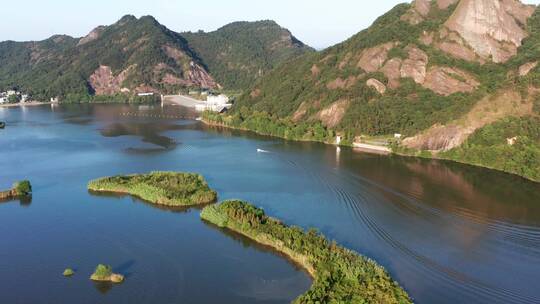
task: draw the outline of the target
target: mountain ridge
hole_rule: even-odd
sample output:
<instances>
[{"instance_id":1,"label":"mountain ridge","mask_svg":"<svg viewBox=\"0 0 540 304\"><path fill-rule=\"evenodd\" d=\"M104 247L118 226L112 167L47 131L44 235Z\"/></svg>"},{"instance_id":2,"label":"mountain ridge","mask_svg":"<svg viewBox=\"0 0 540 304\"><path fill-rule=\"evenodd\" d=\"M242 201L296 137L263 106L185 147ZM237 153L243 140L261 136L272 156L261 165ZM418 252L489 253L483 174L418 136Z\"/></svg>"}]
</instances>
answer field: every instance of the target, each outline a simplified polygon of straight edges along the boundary
<instances>
[{"instance_id":1,"label":"mountain ridge","mask_svg":"<svg viewBox=\"0 0 540 304\"><path fill-rule=\"evenodd\" d=\"M218 74L220 81L229 84L227 80L244 71L233 68L221 73L214 66L210 74L207 61L214 62L213 54L205 54L204 61L200 55L201 49L195 50L186 38L187 33L177 33L162 25L153 16L144 16L137 18L132 15L125 15L116 22L107 26L97 26L84 37L76 38L65 35L56 35L41 41L17 42L8 41L0 42L0 88L16 87L31 94L37 99L46 99L57 96L69 100L85 99L90 95L134 94L140 92L157 92L161 93L174 92L183 88L219 89L221 86L212 74ZM250 52L249 48L243 48L246 56L233 56L236 64L241 66L251 64L264 72L292 56L296 56L312 50L302 44L298 47L298 52L284 52L284 57L274 58L267 50ZM242 49L242 44L249 44L249 39L232 39L228 42L236 48ZM190 39L205 43L203 34L190 34ZM283 29L275 23L275 27L259 33L261 35L270 35L272 30ZM242 23L245 31L257 26L256 22ZM268 60L273 60L271 65L262 65ZM270 44L276 42L270 39L263 43ZM250 85L249 81L243 81L242 86ZM260 62L252 63L258 58Z\"/></svg>"}]
</instances>

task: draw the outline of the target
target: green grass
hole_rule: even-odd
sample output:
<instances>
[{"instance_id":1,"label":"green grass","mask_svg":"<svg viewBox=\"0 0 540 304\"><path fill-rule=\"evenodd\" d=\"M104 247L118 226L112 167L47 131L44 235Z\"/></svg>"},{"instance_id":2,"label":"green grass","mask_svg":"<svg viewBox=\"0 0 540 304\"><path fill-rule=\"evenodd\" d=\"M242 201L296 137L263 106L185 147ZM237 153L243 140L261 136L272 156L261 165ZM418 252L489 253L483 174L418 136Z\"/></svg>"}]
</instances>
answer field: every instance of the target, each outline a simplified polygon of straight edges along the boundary
<instances>
[{"instance_id":1,"label":"green grass","mask_svg":"<svg viewBox=\"0 0 540 304\"><path fill-rule=\"evenodd\" d=\"M73 276L74 274L74 273L73 269L69 268L66 268L63 273L63 276L70 277L68 276Z\"/></svg>"},{"instance_id":2,"label":"green grass","mask_svg":"<svg viewBox=\"0 0 540 304\"><path fill-rule=\"evenodd\" d=\"M107 177L91 181L88 185L89 190L101 192L109 192L130 194L152 203L169 206L185 206L205 204L215 202L217 198L216 192L210 189L204 178L199 174L175 172L152 172L148 174L142 174Z\"/></svg>"},{"instance_id":3,"label":"green grass","mask_svg":"<svg viewBox=\"0 0 540 304\"><path fill-rule=\"evenodd\" d=\"M220 227L227 228L242 234L258 242L272 247L287 255L308 270L314 278L314 283L308 291L296 299L294 303L413 303L408 295L389 275L384 269L373 261L354 252L329 241L314 230L304 231L298 227L285 225L278 220L267 216L263 210L241 201L227 201L217 205L206 206L201 213L201 218Z\"/></svg>"}]
</instances>

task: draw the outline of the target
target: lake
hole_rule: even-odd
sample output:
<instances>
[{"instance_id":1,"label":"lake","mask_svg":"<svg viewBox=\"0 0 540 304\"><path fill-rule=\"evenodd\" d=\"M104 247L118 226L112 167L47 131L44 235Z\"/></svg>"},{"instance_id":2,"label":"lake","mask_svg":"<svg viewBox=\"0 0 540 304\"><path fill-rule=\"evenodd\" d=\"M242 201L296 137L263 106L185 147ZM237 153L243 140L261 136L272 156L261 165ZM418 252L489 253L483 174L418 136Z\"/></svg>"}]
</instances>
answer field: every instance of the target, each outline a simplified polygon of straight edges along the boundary
<instances>
[{"instance_id":1,"label":"lake","mask_svg":"<svg viewBox=\"0 0 540 304\"><path fill-rule=\"evenodd\" d=\"M7 121L7 128L0 131L0 189L8 189L15 180L31 179L34 192L32 200L0 202L0 243L0 303L288 303L309 288L311 280L304 271L280 255L235 234L221 230L200 220L199 209L172 209L159 208L133 198L89 194L85 187L89 180L104 176L164 170L197 172L204 175L221 200L235 198L250 201L284 222L306 228L315 227L328 237L377 261L407 290L416 303L540 303L540 185L509 174L449 162L370 154L316 143L301 143L255 135L251 133L210 127L189 118L194 114L184 108L171 106L87 105L47 105L21 108L0 108L0 121ZM126 275L126 281L120 285L98 284L88 279L98 263L110 264L115 271ZM63 278L62 273L69 266L77 272L72 278Z\"/></svg>"}]
</instances>

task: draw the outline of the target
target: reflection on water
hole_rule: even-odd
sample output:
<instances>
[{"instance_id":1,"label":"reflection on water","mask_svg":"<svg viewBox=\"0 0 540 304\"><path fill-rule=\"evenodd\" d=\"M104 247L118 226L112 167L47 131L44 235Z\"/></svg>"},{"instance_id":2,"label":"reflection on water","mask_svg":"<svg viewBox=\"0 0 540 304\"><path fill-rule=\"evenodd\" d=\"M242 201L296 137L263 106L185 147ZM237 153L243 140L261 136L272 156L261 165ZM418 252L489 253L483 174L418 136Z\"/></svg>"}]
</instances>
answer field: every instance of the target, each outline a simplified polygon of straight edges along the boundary
<instances>
[{"instance_id":1,"label":"reflection on water","mask_svg":"<svg viewBox=\"0 0 540 304\"><path fill-rule=\"evenodd\" d=\"M236 292L243 297L261 300L277 300L285 302L289 299L294 299L300 295L296 292L299 290L306 289L302 282L298 279L298 275L287 278L285 278L278 280L271 280L271 281L259 279L255 280L246 280L242 283L243 289ZM226 229L217 226L204 220L202 220L209 229L213 229L219 232L242 245L244 248L253 248L262 252L271 252L275 255L280 257L286 261L299 272L304 272L305 275L309 276L309 273L299 265L284 254L271 247L254 242L242 234Z\"/></svg>"},{"instance_id":2,"label":"reflection on water","mask_svg":"<svg viewBox=\"0 0 540 304\"><path fill-rule=\"evenodd\" d=\"M0 199L0 204L14 202L18 201L21 207L29 207L32 203L32 196L30 195L28 196L26 196L14 199Z\"/></svg>"},{"instance_id":3,"label":"reflection on water","mask_svg":"<svg viewBox=\"0 0 540 304\"><path fill-rule=\"evenodd\" d=\"M111 192L100 192L91 190L87 190L89 194L97 197L115 198L120 201L126 197L131 197L133 204L143 204L152 208L158 209L175 213L187 213L193 209L201 211L206 205L201 205L186 207L188 206L170 206L155 204L136 197L132 197L131 195L127 194L122 194Z\"/></svg>"},{"instance_id":4,"label":"reflection on water","mask_svg":"<svg viewBox=\"0 0 540 304\"><path fill-rule=\"evenodd\" d=\"M111 105L69 105L50 108L36 107L23 112L17 109L0 112L0 120L8 121L11 127L0 135L0 166L0 188L9 187L13 181L29 178L35 186L34 204L22 213L16 204L0 204L0 222L11 229L0 230L0 241L10 250L0 251L0 302L32 302L45 298L55 303L79 302L82 293L87 303L123 301L173 303L249 303L287 303L309 287L309 280L306 274L281 256L242 237L201 223L198 209L172 210L123 196L89 194L85 188L88 180L103 176L163 170L193 171L203 174L222 199L240 198L254 203L289 224L316 228L345 246L371 257L386 267L418 303L540 303L540 291L536 286L540 278L540 185L511 175L450 162L368 154L314 143L286 141L234 130L206 126L198 122L171 118L185 115L186 110L178 107ZM118 267L124 265L132 277L100 298L87 289L88 279L54 280L49 275L67 267L66 262L90 272L99 261ZM42 264L29 255L38 251L49 261ZM20 287L37 280L30 293ZM62 290L63 298L57 298L49 290ZM204 292L212 285L213 293Z\"/></svg>"}]
</instances>

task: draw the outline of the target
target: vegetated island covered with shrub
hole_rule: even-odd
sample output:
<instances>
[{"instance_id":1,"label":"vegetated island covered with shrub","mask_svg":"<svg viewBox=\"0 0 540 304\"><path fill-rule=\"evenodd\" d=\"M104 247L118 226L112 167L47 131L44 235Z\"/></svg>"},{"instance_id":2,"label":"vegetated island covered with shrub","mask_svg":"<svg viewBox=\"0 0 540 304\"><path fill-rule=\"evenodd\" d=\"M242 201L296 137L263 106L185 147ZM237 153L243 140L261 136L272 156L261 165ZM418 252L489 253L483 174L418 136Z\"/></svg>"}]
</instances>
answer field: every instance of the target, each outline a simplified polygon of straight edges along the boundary
<instances>
[{"instance_id":1,"label":"vegetated island covered with shrub","mask_svg":"<svg viewBox=\"0 0 540 304\"><path fill-rule=\"evenodd\" d=\"M120 274L113 273L112 271L112 267L108 265L100 264L99 264L93 274L91 275L90 279L94 281L106 281L115 283L119 283L123 282L124 278L124 276Z\"/></svg>"},{"instance_id":2,"label":"vegetated island covered with shrub","mask_svg":"<svg viewBox=\"0 0 540 304\"><path fill-rule=\"evenodd\" d=\"M246 236L260 243L271 247L285 254L306 269L314 279L312 287L305 293L297 298L293 303L413 303L408 295L389 275L384 268L369 259L329 241L312 229L305 233L300 227L288 226L276 219L267 216L262 209L257 208L246 202L232 200L215 205L211 205L204 208L201 214L201 218L220 227L226 228Z\"/></svg>"},{"instance_id":3,"label":"vegetated island covered with shrub","mask_svg":"<svg viewBox=\"0 0 540 304\"><path fill-rule=\"evenodd\" d=\"M31 183L27 180L23 180L25 181L21 181L14 183L12 189L5 191L0 191L0 200L7 200L19 198L26 197L30 196L32 191Z\"/></svg>"},{"instance_id":4,"label":"vegetated island covered with shrub","mask_svg":"<svg viewBox=\"0 0 540 304\"><path fill-rule=\"evenodd\" d=\"M183 206L201 205L215 202L217 198L217 193L210 189L203 176L193 173L171 172L161 172L157 171L146 174L122 175L97 179L89 182L88 189L97 192L103 192L123 194L129 194L149 202L156 204L174 207Z\"/></svg>"}]
</instances>

